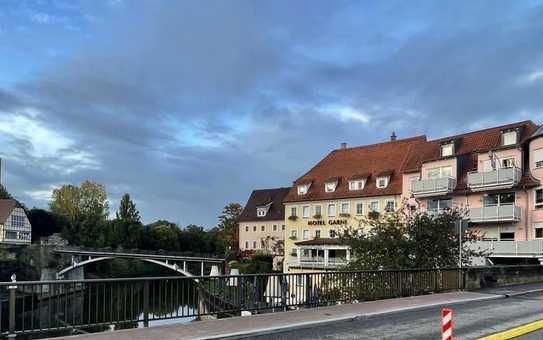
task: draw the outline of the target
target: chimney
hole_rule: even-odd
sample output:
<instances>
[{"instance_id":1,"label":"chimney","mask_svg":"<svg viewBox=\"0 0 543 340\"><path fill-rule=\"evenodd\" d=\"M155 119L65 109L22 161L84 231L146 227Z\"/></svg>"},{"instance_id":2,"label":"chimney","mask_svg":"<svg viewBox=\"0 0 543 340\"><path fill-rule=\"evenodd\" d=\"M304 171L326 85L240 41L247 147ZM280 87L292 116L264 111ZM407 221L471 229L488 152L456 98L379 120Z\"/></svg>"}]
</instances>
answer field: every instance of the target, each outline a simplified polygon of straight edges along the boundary
<instances>
[{"instance_id":1,"label":"chimney","mask_svg":"<svg viewBox=\"0 0 543 340\"><path fill-rule=\"evenodd\" d=\"M340 149L346 149L347 147L347 143L343 142L340 144Z\"/></svg>"},{"instance_id":2,"label":"chimney","mask_svg":"<svg viewBox=\"0 0 543 340\"><path fill-rule=\"evenodd\" d=\"M397 137L394 131L393 131L390 137L390 141L396 141Z\"/></svg>"}]
</instances>

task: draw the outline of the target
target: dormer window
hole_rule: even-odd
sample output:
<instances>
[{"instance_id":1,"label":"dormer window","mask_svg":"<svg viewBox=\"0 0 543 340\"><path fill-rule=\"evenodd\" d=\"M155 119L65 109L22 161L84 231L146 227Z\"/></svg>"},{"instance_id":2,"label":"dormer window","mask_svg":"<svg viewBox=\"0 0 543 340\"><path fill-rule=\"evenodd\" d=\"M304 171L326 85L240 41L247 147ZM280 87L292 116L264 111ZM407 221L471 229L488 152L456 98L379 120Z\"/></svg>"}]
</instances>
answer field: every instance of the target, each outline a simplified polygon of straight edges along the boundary
<instances>
[{"instance_id":1,"label":"dormer window","mask_svg":"<svg viewBox=\"0 0 543 340\"><path fill-rule=\"evenodd\" d=\"M445 143L441 145L441 157L444 157L453 156L454 152L454 143L452 142L448 142L450 143Z\"/></svg>"},{"instance_id":2,"label":"dormer window","mask_svg":"<svg viewBox=\"0 0 543 340\"><path fill-rule=\"evenodd\" d=\"M353 180L349 181L349 190L352 191L361 190L364 188L365 184L365 180Z\"/></svg>"},{"instance_id":3,"label":"dormer window","mask_svg":"<svg viewBox=\"0 0 543 340\"><path fill-rule=\"evenodd\" d=\"M257 216L260 217L265 217L266 215L267 209L265 208L258 208L257 211Z\"/></svg>"},{"instance_id":4,"label":"dormer window","mask_svg":"<svg viewBox=\"0 0 543 340\"><path fill-rule=\"evenodd\" d=\"M380 176L376 178L376 187L379 188L386 188L388 185L390 176Z\"/></svg>"},{"instance_id":5,"label":"dormer window","mask_svg":"<svg viewBox=\"0 0 543 340\"><path fill-rule=\"evenodd\" d=\"M502 131L502 144L503 146L512 145L516 144L518 139L518 134L516 130L508 130L506 131Z\"/></svg>"},{"instance_id":6,"label":"dormer window","mask_svg":"<svg viewBox=\"0 0 543 340\"><path fill-rule=\"evenodd\" d=\"M310 185L310 183L305 183L307 184L298 185L297 188L298 195L304 195L308 192Z\"/></svg>"},{"instance_id":7,"label":"dormer window","mask_svg":"<svg viewBox=\"0 0 543 340\"><path fill-rule=\"evenodd\" d=\"M325 185L325 192L330 193L335 191L337 186L337 181L334 181L330 182L326 182Z\"/></svg>"}]
</instances>

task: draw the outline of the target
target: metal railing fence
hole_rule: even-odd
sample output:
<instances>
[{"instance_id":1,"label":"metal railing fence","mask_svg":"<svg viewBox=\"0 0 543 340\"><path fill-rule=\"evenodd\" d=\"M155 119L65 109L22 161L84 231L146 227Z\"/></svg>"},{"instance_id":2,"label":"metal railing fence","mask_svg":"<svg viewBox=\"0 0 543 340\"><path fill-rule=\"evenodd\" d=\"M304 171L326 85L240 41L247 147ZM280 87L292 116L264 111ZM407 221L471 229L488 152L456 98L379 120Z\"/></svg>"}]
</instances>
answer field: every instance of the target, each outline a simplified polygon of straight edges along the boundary
<instances>
[{"instance_id":1,"label":"metal railing fence","mask_svg":"<svg viewBox=\"0 0 543 340\"><path fill-rule=\"evenodd\" d=\"M98 331L110 328L145 327L157 320L184 318L190 320L206 315L225 316L240 315L242 311L257 313L280 311L301 307L310 307L388 298L418 295L460 289L464 289L464 273L457 268L449 269L316 272L312 273L266 274L224 276L164 277L84 280L8 282L0 283L0 335L32 334L44 332L77 330Z\"/></svg>"}]
</instances>

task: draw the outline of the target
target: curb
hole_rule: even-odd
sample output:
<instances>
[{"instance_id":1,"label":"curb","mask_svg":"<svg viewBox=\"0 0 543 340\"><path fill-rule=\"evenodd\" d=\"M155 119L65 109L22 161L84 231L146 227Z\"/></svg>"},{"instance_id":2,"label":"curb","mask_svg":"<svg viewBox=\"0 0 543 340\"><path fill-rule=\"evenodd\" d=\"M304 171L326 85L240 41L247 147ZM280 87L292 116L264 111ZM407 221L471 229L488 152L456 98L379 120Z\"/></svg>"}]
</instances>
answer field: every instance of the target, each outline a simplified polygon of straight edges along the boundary
<instances>
[{"instance_id":1,"label":"curb","mask_svg":"<svg viewBox=\"0 0 543 340\"><path fill-rule=\"evenodd\" d=\"M514 297L528 294L532 293L541 292L543 291L543 288L538 288L540 289L534 289L525 291L509 293L510 294L504 294L506 298L507 297Z\"/></svg>"},{"instance_id":2,"label":"curb","mask_svg":"<svg viewBox=\"0 0 543 340\"><path fill-rule=\"evenodd\" d=\"M500 294L483 297L460 300L448 303L435 303L419 306L415 306L380 312L360 314L353 314L331 319L303 322L294 324L244 331L235 332L221 335L195 338L195 340L203 340L222 339L231 340L273 334L279 332L283 332L310 328L317 325L322 326L334 323L340 322L371 319L377 317L397 314L410 311L420 311L434 308L440 306L446 306L459 305L474 302L488 301L502 299L509 297L508 295ZM518 295L527 294L533 291L517 293L514 293ZM536 291L542 291L543 289L535 290Z\"/></svg>"}]
</instances>

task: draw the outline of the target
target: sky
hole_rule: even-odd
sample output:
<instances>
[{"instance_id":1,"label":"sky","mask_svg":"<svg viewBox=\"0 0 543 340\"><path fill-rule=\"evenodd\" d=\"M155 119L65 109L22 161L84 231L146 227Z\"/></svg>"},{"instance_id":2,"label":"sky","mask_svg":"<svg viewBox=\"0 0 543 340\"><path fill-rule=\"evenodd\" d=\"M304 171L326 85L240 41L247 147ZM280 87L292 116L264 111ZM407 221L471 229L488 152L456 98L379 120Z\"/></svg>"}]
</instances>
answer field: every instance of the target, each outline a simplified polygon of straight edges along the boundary
<instances>
[{"instance_id":1,"label":"sky","mask_svg":"<svg viewBox=\"0 0 543 340\"><path fill-rule=\"evenodd\" d=\"M469 130L528 119L543 122L543 3L539 1L288 1L52 0L0 0L0 156L2 160L2 184L27 207L47 207L53 188L89 179L105 184L113 213L123 192L130 193L146 223L162 218L184 225L192 223L212 227L225 204L236 201L244 204L253 189L287 186L343 141L351 146L385 141L394 130L399 138L422 134L435 138Z\"/></svg>"}]
</instances>

